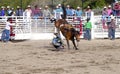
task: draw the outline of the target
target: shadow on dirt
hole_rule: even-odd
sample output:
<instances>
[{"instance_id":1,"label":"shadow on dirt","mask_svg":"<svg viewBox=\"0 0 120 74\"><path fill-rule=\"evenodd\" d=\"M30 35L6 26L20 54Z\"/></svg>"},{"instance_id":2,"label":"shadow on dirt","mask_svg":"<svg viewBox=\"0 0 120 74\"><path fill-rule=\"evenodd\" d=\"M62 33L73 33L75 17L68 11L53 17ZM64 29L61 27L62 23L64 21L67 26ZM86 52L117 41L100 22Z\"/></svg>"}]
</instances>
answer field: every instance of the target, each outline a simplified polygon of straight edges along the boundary
<instances>
[{"instance_id":1,"label":"shadow on dirt","mask_svg":"<svg viewBox=\"0 0 120 74\"><path fill-rule=\"evenodd\" d=\"M26 41L30 41L26 39L24 40L10 40L10 42L15 43L23 42Z\"/></svg>"}]
</instances>

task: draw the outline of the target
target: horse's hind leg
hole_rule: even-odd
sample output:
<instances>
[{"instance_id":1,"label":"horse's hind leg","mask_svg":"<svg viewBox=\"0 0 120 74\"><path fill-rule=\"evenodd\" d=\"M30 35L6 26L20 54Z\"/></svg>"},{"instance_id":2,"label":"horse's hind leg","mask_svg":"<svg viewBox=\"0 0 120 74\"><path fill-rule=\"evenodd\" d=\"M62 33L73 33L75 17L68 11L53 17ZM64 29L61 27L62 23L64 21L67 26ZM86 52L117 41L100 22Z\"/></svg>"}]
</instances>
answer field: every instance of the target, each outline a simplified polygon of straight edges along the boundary
<instances>
[{"instance_id":1,"label":"horse's hind leg","mask_svg":"<svg viewBox=\"0 0 120 74\"><path fill-rule=\"evenodd\" d=\"M70 49L69 40L66 39L68 47L68 49Z\"/></svg>"},{"instance_id":2,"label":"horse's hind leg","mask_svg":"<svg viewBox=\"0 0 120 74\"><path fill-rule=\"evenodd\" d=\"M76 50L78 50L78 49L75 43L75 40L73 38L72 42Z\"/></svg>"}]
</instances>

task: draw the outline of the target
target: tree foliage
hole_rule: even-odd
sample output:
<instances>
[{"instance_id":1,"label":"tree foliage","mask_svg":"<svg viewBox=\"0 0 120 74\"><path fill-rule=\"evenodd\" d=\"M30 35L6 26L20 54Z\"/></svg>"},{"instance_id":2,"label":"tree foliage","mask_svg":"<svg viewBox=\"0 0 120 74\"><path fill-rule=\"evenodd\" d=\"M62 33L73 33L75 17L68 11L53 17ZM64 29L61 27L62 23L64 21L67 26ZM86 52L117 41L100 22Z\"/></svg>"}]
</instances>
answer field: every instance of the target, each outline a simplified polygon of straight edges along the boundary
<instances>
[{"instance_id":1,"label":"tree foliage","mask_svg":"<svg viewBox=\"0 0 120 74\"><path fill-rule=\"evenodd\" d=\"M17 6L21 6L21 4L24 9L28 4L30 4L32 0L0 0L0 6L4 6L7 7L8 6L16 8Z\"/></svg>"},{"instance_id":2,"label":"tree foliage","mask_svg":"<svg viewBox=\"0 0 120 74\"><path fill-rule=\"evenodd\" d=\"M100 8L105 6L108 5L112 4L114 1L115 0L66 0L66 4L68 4L75 7L77 6L81 6L82 7L83 6L83 8L86 8L88 5L92 7L92 8L96 8L99 7ZM82 5L82 4L83 4L84 5Z\"/></svg>"},{"instance_id":3,"label":"tree foliage","mask_svg":"<svg viewBox=\"0 0 120 74\"><path fill-rule=\"evenodd\" d=\"M104 5L108 5L114 2L114 0L0 0L0 6L8 6L8 5L12 7L15 7L19 5L20 7L22 4L23 9L24 8L29 4L33 5L31 6L37 5L42 7L46 5L53 6L57 6L55 5L60 4L64 3L65 5L69 5L75 8L78 6L82 7L82 5L84 9L85 8L89 5L93 8L95 8L99 7L100 8L106 6Z\"/></svg>"}]
</instances>

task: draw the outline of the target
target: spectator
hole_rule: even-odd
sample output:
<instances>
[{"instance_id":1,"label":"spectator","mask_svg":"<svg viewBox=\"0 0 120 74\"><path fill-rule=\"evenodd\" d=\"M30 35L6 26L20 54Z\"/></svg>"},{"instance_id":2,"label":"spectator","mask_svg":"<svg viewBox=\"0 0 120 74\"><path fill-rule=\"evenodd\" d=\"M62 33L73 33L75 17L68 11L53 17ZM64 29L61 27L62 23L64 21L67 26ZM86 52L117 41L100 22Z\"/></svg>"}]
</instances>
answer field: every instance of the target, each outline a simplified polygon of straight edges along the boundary
<instances>
[{"instance_id":1,"label":"spectator","mask_svg":"<svg viewBox=\"0 0 120 74\"><path fill-rule=\"evenodd\" d=\"M29 5L28 5L24 13L25 16L27 16L27 18L31 18L32 14L31 6Z\"/></svg>"},{"instance_id":2,"label":"spectator","mask_svg":"<svg viewBox=\"0 0 120 74\"><path fill-rule=\"evenodd\" d=\"M17 5L16 16L23 16L23 12L22 7L21 9L19 5L18 7Z\"/></svg>"},{"instance_id":3,"label":"spectator","mask_svg":"<svg viewBox=\"0 0 120 74\"><path fill-rule=\"evenodd\" d=\"M119 5L118 1L116 1L113 6L114 15L117 16L119 16L120 14L120 3Z\"/></svg>"},{"instance_id":4,"label":"spectator","mask_svg":"<svg viewBox=\"0 0 120 74\"><path fill-rule=\"evenodd\" d=\"M40 15L40 18L43 18L43 14L41 6L39 9L40 9L40 13L39 11Z\"/></svg>"},{"instance_id":5,"label":"spectator","mask_svg":"<svg viewBox=\"0 0 120 74\"><path fill-rule=\"evenodd\" d=\"M34 7L33 14L34 19L35 18L39 18L40 14L40 10L36 4Z\"/></svg>"},{"instance_id":6,"label":"spectator","mask_svg":"<svg viewBox=\"0 0 120 74\"><path fill-rule=\"evenodd\" d=\"M7 6L6 12L6 16L11 16L12 12L13 13L11 9L10 10L10 6Z\"/></svg>"},{"instance_id":7,"label":"spectator","mask_svg":"<svg viewBox=\"0 0 120 74\"><path fill-rule=\"evenodd\" d=\"M87 18L91 19L91 13L92 11L89 5L86 10L86 14Z\"/></svg>"},{"instance_id":8,"label":"spectator","mask_svg":"<svg viewBox=\"0 0 120 74\"><path fill-rule=\"evenodd\" d=\"M105 6L102 12L102 17L105 21L106 17L108 17L107 7Z\"/></svg>"},{"instance_id":9,"label":"spectator","mask_svg":"<svg viewBox=\"0 0 120 74\"><path fill-rule=\"evenodd\" d=\"M45 9L43 11L43 17L47 19L50 19L51 17L51 13L48 8L48 6L45 6Z\"/></svg>"},{"instance_id":10,"label":"spectator","mask_svg":"<svg viewBox=\"0 0 120 74\"><path fill-rule=\"evenodd\" d=\"M45 9L43 11L43 16L45 23L47 23L48 25L48 23L52 17L52 15L48 8L48 6L45 6Z\"/></svg>"},{"instance_id":11,"label":"spectator","mask_svg":"<svg viewBox=\"0 0 120 74\"><path fill-rule=\"evenodd\" d=\"M67 16L72 16L72 10L70 6L68 4L66 10Z\"/></svg>"},{"instance_id":12,"label":"spectator","mask_svg":"<svg viewBox=\"0 0 120 74\"><path fill-rule=\"evenodd\" d=\"M112 5L109 5L107 11L108 16L112 15L110 14L113 13L111 6Z\"/></svg>"},{"instance_id":13,"label":"spectator","mask_svg":"<svg viewBox=\"0 0 120 74\"><path fill-rule=\"evenodd\" d=\"M58 4L58 11L60 15L60 18L58 19L62 19L63 17L62 18L63 14L63 9L61 5L62 4Z\"/></svg>"},{"instance_id":14,"label":"spectator","mask_svg":"<svg viewBox=\"0 0 120 74\"><path fill-rule=\"evenodd\" d=\"M11 11L10 16L15 16L16 13L15 12L14 8L11 8Z\"/></svg>"},{"instance_id":15,"label":"spectator","mask_svg":"<svg viewBox=\"0 0 120 74\"><path fill-rule=\"evenodd\" d=\"M75 11L76 11L72 6L71 8L73 17L75 15Z\"/></svg>"},{"instance_id":16,"label":"spectator","mask_svg":"<svg viewBox=\"0 0 120 74\"><path fill-rule=\"evenodd\" d=\"M59 5L58 3L58 12L60 12L61 16L63 14L63 10L60 3Z\"/></svg>"},{"instance_id":17,"label":"spectator","mask_svg":"<svg viewBox=\"0 0 120 74\"><path fill-rule=\"evenodd\" d=\"M109 29L108 34L109 32L109 38L112 40L116 39L115 38L115 28L116 30L115 20L114 16L111 16L111 21L108 27Z\"/></svg>"},{"instance_id":18,"label":"spectator","mask_svg":"<svg viewBox=\"0 0 120 74\"><path fill-rule=\"evenodd\" d=\"M61 15L60 12L61 14L59 7L60 6L56 6L56 9L53 11L54 17L56 20L61 19Z\"/></svg>"},{"instance_id":19,"label":"spectator","mask_svg":"<svg viewBox=\"0 0 120 74\"><path fill-rule=\"evenodd\" d=\"M8 17L5 28L2 33L1 40L1 41L6 42L8 42L10 39L10 26L12 26L13 25L11 21L13 19L9 18Z\"/></svg>"},{"instance_id":20,"label":"spectator","mask_svg":"<svg viewBox=\"0 0 120 74\"><path fill-rule=\"evenodd\" d=\"M92 25L89 18L87 18L87 22L86 22L84 27L85 31L85 39L90 40L91 40L91 31Z\"/></svg>"},{"instance_id":21,"label":"spectator","mask_svg":"<svg viewBox=\"0 0 120 74\"><path fill-rule=\"evenodd\" d=\"M80 21L82 15L82 11L80 7L78 6L75 12L76 17L77 15L77 20Z\"/></svg>"},{"instance_id":22,"label":"spectator","mask_svg":"<svg viewBox=\"0 0 120 74\"><path fill-rule=\"evenodd\" d=\"M6 7L2 6L1 5L0 16L5 16L5 8Z\"/></svg>"}]
</instances>

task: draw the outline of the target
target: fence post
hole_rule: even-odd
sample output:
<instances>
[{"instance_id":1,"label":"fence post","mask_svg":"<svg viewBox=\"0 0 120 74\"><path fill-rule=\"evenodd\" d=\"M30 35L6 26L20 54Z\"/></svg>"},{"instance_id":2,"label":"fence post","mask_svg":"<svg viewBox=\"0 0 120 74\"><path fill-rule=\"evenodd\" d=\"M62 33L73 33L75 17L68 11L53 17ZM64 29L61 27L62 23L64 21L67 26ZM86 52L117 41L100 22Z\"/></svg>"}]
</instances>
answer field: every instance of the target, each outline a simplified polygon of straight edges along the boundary
<instances>
[{"instance_id":1,"label":"fence post","mask_svg":"<svg viewBox=\"0 0 120 74\"><path fill-rule=\"evenodd\" d=\"M95 36L94 32L95 34L94 29L94 25L95 27L94 20L94 12L92 10L91 15L91 20L90 20L92 24L91 37L91 39L94 39L95 38L94 34Z\"/></svg>"}]
</instances>

